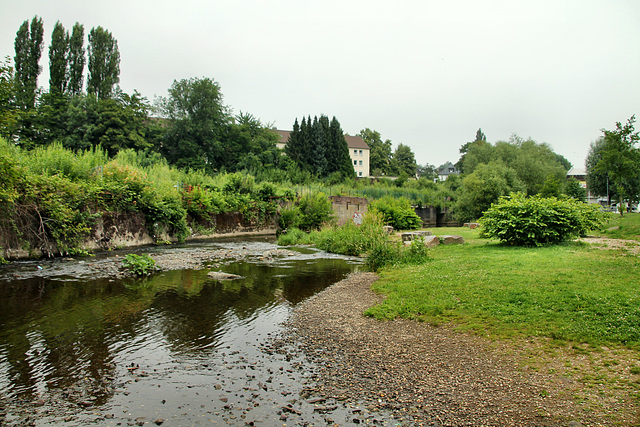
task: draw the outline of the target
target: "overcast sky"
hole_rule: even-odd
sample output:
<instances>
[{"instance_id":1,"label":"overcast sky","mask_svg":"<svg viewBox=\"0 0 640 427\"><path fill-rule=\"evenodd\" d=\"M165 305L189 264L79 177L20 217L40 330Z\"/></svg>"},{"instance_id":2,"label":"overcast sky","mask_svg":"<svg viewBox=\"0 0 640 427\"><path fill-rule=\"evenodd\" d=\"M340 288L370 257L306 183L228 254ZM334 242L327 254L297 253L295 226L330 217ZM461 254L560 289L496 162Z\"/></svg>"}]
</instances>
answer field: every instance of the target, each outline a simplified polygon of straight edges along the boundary
<instances>
[{"instance_id":1,"label":"overcast sky","mask_svg":"<svg viewBox=\"0 0 640 427\"><path fill-rule=\"evenodd\" d=\"M0 0L0 57L13 56L15 35L22 22L39 15L45 23L45 47L39 84L48 89L48 49L54 24L59 20L69 31L76 21L85 26L85 38L92 27L100 26L112 32L118 42L121 55L120 87L129 94L136 90L153 102L155 95L164 96L174 80L205 76L220 83L225 102L235 113L246 112L281 129L291 129L295 118L324 114L339 119L344 131L352 135L367 127L380 132L383 138L410 146L419 164L436 164L459 160L459 146L474 139L477 129L481 127L489 142L508 140L512 134L546 143L578 167L583 167L589 144L602 134L600 128L612 129L640 111L640 0L565 0L505 1L333 0L172 0Z\"/></svg>"}]
</instances>

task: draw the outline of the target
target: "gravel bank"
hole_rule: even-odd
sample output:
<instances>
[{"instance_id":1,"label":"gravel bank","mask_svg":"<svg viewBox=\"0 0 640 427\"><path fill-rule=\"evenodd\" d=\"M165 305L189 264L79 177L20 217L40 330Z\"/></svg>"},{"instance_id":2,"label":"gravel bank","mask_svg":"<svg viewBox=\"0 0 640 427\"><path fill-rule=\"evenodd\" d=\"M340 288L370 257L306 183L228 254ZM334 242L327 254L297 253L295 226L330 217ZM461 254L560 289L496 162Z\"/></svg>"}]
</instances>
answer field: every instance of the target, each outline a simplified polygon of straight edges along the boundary
<instances>
[{"instance_id":1,"label":"gravel bank","mask_svg":"<svg viewBox=\"0 0 640 427\"><path fill-rule=\"evenodd\" d=\"M493 426L551 426L610 425L610 421L599 415L585 412L570 400L561 398L562 393L549 393L550 378L517 369L516 361L507 359L491 349L489 343L481 338L414 321L400 320L382 322L363 316L361 312L381 300L369 288L378 277L372 273L356 273L296 307L289 325L292 334L299 339L311 362L317 367L315 388L309 391L310 396L338 398L347 402L363 402L369 411L392 411L396 420L402 425Z\"/></svg>"}]
</instances>

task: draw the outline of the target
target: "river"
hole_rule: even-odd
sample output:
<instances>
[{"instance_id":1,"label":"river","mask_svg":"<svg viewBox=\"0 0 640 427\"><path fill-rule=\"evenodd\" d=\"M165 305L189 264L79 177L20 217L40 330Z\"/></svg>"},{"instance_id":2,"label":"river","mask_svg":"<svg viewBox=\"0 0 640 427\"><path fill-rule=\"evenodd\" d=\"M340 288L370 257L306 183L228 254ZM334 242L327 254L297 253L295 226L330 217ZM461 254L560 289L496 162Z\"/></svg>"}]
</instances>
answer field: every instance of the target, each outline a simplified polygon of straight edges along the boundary
<instances>
[{"instance_id":1,"label":"river","mask_svg":"<svg viewBox=\"0 0 640 427\"><path fill-rule=\"evenodd\" d=\"M120 268L124 252L109 252L86 258L46 260L14 263L0 267L0 424L10 425L142 425L152 423L170 425L282 425L286 420L310 424L341 423L350 416L346 408L331 411L331 419L301 397L306 387L313 387L312 371L292 341L283 336L283 325L294 306L361 267L360 259L333 255L308 248L292 248L282 252L269 236L249 239L218 239L174 246L141 248L136 251L186 261L203 252L225 255L211 260L203 267L162 271L141 279L113 275ZM206 276L211 269L243 276L234 281L218 281Z\"/></svg>"}]
</instances>

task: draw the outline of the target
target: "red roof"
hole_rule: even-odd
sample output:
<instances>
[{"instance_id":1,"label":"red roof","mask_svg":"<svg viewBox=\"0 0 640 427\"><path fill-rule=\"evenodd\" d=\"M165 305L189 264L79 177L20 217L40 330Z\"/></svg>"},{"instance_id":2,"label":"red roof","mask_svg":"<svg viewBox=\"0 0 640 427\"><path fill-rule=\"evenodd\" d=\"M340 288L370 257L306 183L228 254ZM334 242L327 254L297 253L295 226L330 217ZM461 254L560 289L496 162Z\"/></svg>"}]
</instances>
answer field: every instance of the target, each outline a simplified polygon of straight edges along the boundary
<instances>
[{"instance_id":1,"label":"red roof","mask_svg":"<svg viewBox=\"0 0 640 427\"><path fill-rule=\"evenodd\" d=\"M352 136L345 134L345 138L349 148L370 149L370 148L364 141L360 136Z\"/></svg>"},{"instance_id":2,"label":"red roof","mask_svg":"<svg viewBox=\"0 0 640 427\"><path fill-rule=\"evenodd\" d=\"M347 143L348 147L354 149L354 148L361 149L371 149L364 141L361 137L357 136L352 136L345 134L344 136ZM277 133L280 139L279 142L285 144L287 143L290 135L292 131L282 130L276 130L275 132Z\"/></svg>"}]
</instances>

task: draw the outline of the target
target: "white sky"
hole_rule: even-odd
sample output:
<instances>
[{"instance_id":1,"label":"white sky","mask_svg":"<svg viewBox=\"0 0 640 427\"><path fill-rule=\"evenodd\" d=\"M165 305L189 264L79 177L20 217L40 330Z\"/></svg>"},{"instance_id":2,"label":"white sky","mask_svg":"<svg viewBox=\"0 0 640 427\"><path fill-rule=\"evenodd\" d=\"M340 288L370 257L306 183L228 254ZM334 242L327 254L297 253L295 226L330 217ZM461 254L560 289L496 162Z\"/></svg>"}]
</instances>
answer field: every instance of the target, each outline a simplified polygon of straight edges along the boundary
<instances>
[{"instance_id":1,"label":"white sky","mask_svg":"<svg viewBox=\"0 0 640 427\"><path fill-rule=\"evenodd\" d=\"M491 142L506 140L513 134L547 143L577 167L583 167L589 144L618 121L625 122L632 114L640 114L640 1L636 0L460 0L456 1L408 0L181 0L0 0L0 57L15 56L13 43L20 24L36 15L43 18L46 34L39 85L48 88L48 49L54 24L59 19L68 31L77 21L85 26L85 37L95 25L108 29L117 38L121 55L120 87L129 94L135 89L152 101L155 95L165 96L174 79L206 76L220 83L225 103L236 113L247 112L282 129L291 129L295 118L324 114L337 117L344 131L352 135L367 127L379 131L384 139L410 146L419 164L439 164L458 161L460 146L473 139L479 127Z\"/></svg>"}]
</instances>

